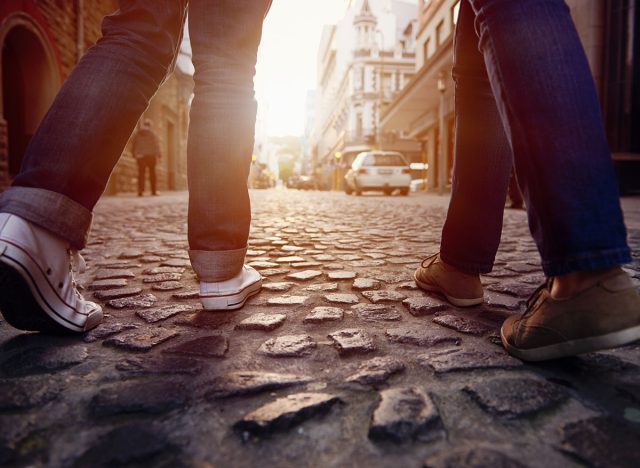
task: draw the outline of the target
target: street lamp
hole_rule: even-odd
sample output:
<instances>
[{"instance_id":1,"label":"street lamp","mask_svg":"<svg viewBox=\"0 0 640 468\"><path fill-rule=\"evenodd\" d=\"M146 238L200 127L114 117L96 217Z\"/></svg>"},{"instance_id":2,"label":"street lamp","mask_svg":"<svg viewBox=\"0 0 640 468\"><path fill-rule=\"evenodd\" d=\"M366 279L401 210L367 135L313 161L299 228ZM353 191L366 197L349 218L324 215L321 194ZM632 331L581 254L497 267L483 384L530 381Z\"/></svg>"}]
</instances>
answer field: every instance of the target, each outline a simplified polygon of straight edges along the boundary
<instances>
[{"instance_id":1,"label":"street lamp","mask_svg":"<svg viewBox=\"0 0 640 468\"><path fill-rule=\"evenodd\" d=\"M447 141L446 143L445 114L445 96L446 86L445 75L443 71L441 71L438 76L437 83L437 88L440 94L439 113L439 135L440 145L438 158L439 162L438 167L438 192L440 196L444 194L446 175L446 149Z\"/></svg>"}]
</instances>

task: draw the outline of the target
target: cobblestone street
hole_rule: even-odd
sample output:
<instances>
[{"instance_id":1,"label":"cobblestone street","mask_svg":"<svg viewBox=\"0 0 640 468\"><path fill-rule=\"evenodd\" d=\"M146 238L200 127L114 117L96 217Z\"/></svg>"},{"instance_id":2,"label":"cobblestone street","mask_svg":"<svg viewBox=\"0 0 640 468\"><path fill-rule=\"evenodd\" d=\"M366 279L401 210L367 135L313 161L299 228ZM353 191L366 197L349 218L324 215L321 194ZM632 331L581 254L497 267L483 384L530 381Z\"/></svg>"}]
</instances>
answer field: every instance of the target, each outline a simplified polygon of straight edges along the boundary
<instances>
[{"instance_id":1,"label":"cobblestone street","mask_svg":"<svg viewBox=\"0 0 640 468\"><path fill-rule=\"evenodd\" d=\"M632 467L640 458L640 345L530 366L506 354L500 343L499 326L506 317L523 310L526 299L544 279L523 211L506 210L502 245L493 272L485 276L486 304L469 309L456 309L416 288L411 276L423 257L437 252L448 199L431 195L349 197L342 193L267 190L252 192L253 222L247 262L264 275L264 290L239 311L219 313L203 312L197 298L198 283L188 261L186 235L186 193L171 193L152 198L106 197L98 205L89 247L83 253L89 268L80 278L86 296L104 305L105 323L82 337L57 337L20 333L0 320L0 465L31 466L357 467ZM640 278L640 198L623 199L635 261L627 270Z\"/></svg>"}]
</instances>

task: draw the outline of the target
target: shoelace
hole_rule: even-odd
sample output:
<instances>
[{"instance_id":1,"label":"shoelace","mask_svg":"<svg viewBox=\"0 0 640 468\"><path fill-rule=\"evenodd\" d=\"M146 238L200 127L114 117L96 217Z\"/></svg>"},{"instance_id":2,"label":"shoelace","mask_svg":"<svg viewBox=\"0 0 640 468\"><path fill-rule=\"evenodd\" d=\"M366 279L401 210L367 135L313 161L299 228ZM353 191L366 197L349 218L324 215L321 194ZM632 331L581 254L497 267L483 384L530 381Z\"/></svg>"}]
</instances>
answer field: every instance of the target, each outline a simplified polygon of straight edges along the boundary
<instances>
[{"instance_id":1,"label":"shoelace","mask_svg":"<svg viewBox=\"0 0 640 468\"><path fill-rule=\"evenodd\" d=\"M421 263L421 267L423 268L427 268L433 264L437 259L439 255L439 251L438 253L432 255L424 259ZM426 265L424 264L427 262L428 262Z\"/></svg>"},{"instance_id":2,"label":"shoelace","mask_svg":"<svg viewBox=\"0 0 640 468\"><path fill-rule=\"evenodd\" d=\"M533 313L533 309L532 306L536 303L543 291L549 290L551 288L553 279L549 278L535 290L533 294L527 299L526 304L526 311L524 315L523 313L523 318L527 317Z\"/></svg>"}]
</instances>

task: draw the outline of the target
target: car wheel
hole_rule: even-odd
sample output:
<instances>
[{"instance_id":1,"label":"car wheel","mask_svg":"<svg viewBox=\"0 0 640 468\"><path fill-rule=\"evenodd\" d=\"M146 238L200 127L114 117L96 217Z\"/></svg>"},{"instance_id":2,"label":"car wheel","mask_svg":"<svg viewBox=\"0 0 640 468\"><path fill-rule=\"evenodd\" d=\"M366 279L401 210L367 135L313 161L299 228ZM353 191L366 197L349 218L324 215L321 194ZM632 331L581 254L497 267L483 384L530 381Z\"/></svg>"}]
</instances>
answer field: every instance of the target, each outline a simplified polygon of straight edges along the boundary
<instances>
[{"instance_id":1,"label":"car wheel","mask_svg":"<svg viewBox=\"0 0 640 468\"><path fill-rule=\"evenodd\" d=\"M401 188L400 190L400 194L403 196L408 196L409 194L409 188Z\"/></svg>"},{"instance_id":2,"label":"car wheel","mask_svg":"<svg viewBox=\"0 0 640 468\"><path fill-rule=\"evenodd\" d=\"M350 195L353 193L353 189L351 188L347 182L345 182L344 189L345 194Z\"/></svg>"},{"instance_id":3,"label":"car wheel","mask_svg":"<svg viewBox=\"0 0 640 468\"><path fill-rule=\"evenodd\" d=\"M387 188L383 190L385 196L389 196L391 195L393 190L388 188Z\"/></svg>"}]
</instances>

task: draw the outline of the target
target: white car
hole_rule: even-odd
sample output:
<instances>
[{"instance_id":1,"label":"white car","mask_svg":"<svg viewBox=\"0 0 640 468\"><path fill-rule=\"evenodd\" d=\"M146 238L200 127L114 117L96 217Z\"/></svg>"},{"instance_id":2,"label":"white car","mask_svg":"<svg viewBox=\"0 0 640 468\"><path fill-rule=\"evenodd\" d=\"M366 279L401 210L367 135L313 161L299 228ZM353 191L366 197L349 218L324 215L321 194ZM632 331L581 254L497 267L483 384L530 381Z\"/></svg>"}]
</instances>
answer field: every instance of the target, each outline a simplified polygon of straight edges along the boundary
<instances>
[{"instance_id":1,"label":"white car","mask_svg":"<svg viewBox=\"0 0 640 468\"><path fill-rule=\"evenodd\" d=\"M348 194L354 193L360 195L366 191L382 191L389 196L394 190L398 189L401 195L409 195L411 180L411 170L406 160L402 154L397 152L373 151L359 153L355 158L351 168L345 176L344 191Z\"/></svg>"}]
</instances>

